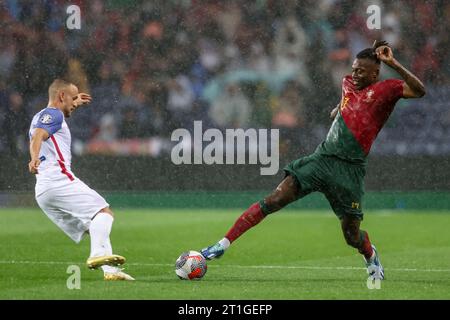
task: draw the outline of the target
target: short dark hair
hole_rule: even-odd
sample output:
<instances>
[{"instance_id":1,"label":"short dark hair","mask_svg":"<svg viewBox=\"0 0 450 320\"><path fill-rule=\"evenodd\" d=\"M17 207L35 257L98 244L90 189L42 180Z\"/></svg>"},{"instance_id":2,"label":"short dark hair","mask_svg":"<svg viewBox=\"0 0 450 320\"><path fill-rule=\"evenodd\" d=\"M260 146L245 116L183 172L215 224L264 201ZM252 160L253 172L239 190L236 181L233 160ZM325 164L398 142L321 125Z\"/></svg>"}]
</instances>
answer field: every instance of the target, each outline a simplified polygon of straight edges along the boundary
<instances>
[{"instance_id":1,"label":"short dark hair","mask_svg":"<svg viewBox=\"0 0 450 320\"><path fill-rule=\"evenodd\" d=\"M374 48L366 48L358 53L356 56L357 59L368 59L378 64L380 64L380 60L378 59Z\"/></svg>"},{"instance_id":2,"label":"short dark hair","mask_svg":"<svg viewBox=\"0 0 450 320\"><path fill-rule=\"evenodd\" d=\"M381 62L377 57L376 53L376 49L381 46L389 46L389 45L386 41L380 40L382 41L376 40L375 40L373 44L372 48L367 48L359 52L356 56L356 58L361 59L368 59L378 64L382 63Z\"/></svg>"}]
</instances>

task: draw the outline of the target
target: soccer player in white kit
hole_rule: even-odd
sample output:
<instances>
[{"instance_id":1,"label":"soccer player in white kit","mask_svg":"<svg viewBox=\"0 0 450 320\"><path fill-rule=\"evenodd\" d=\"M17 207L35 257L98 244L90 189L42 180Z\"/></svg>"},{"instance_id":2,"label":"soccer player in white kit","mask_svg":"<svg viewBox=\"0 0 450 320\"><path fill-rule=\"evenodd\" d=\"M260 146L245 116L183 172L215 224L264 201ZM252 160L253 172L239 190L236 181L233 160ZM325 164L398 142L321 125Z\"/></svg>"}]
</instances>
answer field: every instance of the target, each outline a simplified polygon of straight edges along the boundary
<instances>
[{"instance_id":1,"label":"soccer player in white kit","mask_svg":"<svg viewBox=\"0 0 450 320\"><path fill-rule=\"evenodd\" d=\"M113 221L113 213L105 199L75 176L71 169L71 134L64 117L70 117L71 113L80 106L91 102L91 96L87 94L78 92L78 88L74 84L57 78L49 87L49 102L47 107L36 114L33 118L29 132L31 161L29 163L29 171L36 175L35 197L38 204L45 214L75 242L79 243L85 234L89 234L91 239L91 251L86 263L89 268L93 269L102 268L105 280L134 280L131 276L123 272L118 266L125 263L125 257L113 254L109 237Z\"/></svg>"}]
</instances>

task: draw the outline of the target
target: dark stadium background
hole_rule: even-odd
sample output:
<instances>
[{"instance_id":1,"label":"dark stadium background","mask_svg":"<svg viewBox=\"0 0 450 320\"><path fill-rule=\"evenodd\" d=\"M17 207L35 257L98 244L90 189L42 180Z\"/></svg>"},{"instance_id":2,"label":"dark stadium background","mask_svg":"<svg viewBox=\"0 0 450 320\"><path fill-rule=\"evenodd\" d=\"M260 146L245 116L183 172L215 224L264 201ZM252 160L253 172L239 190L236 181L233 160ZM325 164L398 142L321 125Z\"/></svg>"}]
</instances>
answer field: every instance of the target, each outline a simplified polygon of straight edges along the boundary
<instances>
[{"instance_id":1,"label":"dark stadium background","mask_svg":"<svg viewBox=\"0 0 450 320\"><path fill-rule=\"evenodd\" d=\"M72 169L85 182L105 195L114 207L247 207L254 199L273 189L282 177L282 167L292 160L311 152L325 136L331 122L327 116L340 99L340 78L351 70L351 62L358 51L371 45L374 39L384 39L390 43L398 60L424 81L428 92L423 99L401 100L372 149L366 180L365 208L449 209L450 171L450 75L449 58L450 3L446 1L375 1L382 9L381 30L369 30L366 26L368 1L273 1L269 0L249 1L19 1L0 1L0 206L36 206L33 196L34 178L28 171L28 129L32 115L47 105L47 87L55 77L61 77L75 82L81 90L93 95L92 105L76 112L68 122L71 129L74 155ZM203 120L203 128L280 128L280 172L274 176L260 176L259 165L173 165L170 160L170 136L175 128L191 128L194 120ZM65 10L70 3L81 6L81 30L68 30L65 25L68 15ZM228 120L213 115L213 108L231 108L233 104L247 108L248 114ZM300 208L329 208L322 197L314 195L292 206ZM397 76L383 65L382 78Z\"/></svg>"}]
</instances>

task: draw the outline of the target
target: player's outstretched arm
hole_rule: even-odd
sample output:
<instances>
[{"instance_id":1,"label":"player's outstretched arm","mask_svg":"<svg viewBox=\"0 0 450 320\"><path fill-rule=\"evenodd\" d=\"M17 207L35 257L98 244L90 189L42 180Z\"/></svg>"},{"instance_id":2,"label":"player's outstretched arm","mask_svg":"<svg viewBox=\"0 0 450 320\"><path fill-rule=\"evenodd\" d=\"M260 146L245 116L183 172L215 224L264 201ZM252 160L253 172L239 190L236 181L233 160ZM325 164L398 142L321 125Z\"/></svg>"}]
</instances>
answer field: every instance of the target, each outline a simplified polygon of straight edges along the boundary
<instances>
[{"instance_id":1,"label":"player's outstretched arm","mask_svg":"<svg viewBox=\"0 0 450 320\"><path fill-rule=\"evenodd\" d=\"M30 173L37 174L38 172L38 168L40 164L39 154L41 146L43 141L49 138L49 133L44 129L40 128L36 128L30 142L30 153L31 159L29 163L29 169Z\"/></svg>"},{"instance_id":2,"label":"player's outstretched arm","mask_svg":"<svg viewBox=\"0 0 450 320\"><path fill-rule=\"evenodd\" d=\"M405 82L403 88L403 98L419 98L425 95L425 89L424 85L413 73L408 70L395 59L393 55L392 49L387 44L376 47L376 52L378 59L382 61L389 66L398 72Z\"/></svg>"}]
</instances>

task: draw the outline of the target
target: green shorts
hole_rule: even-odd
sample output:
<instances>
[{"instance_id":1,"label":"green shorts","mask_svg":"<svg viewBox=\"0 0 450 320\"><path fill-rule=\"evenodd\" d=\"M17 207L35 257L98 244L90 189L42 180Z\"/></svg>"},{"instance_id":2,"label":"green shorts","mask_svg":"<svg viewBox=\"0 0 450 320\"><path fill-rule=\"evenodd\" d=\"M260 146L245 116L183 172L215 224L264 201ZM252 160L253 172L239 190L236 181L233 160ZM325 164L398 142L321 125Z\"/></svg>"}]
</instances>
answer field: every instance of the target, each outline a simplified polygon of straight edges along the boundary
<instances>
[{"instance_id":1,"label":"green shorts","mask_svg":"<svg viewBox=\"0 0 450 320\"><path fill-rule=\"evenodd\" d=\"M298 199L302 198L312 192L318 191L323 193L326 197L338 218L342 219L344 215L352 215L362 220L363 216L361 203L364 192L364 187L365 165L352 163L333 156L323 155L316 153L311 154L311 155L295 160L284 168L287 175L291 175L296 178L300 188Z\"/></svg>"}]
</instances>

